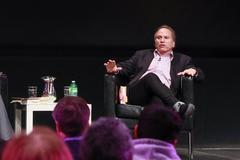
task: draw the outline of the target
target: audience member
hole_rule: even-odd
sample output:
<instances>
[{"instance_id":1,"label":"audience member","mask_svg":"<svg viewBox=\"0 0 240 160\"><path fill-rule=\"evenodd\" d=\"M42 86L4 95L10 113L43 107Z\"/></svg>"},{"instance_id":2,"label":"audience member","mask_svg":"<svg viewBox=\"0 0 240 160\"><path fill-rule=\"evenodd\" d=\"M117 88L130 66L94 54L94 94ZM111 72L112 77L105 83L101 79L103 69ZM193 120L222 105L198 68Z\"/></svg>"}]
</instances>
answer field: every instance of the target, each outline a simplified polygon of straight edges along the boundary
<instances>
[{"instance_id":1,"label":"audience member","mask_svg":"<svg viewBox=\"0 0 240 160\"><path fill-rule=\"evenodd\" d=\"M54 109L53 113L52 114L55 121L57 133L62 137L69 148L71 152L74 159L75 160L79 160L79 152L80 148L81 136L83 132L89 125L89 121L90 111L86 101L83 99L79 97L70 96L66 96L59 101Z\"/></svg>"},{"instance_id":2,"label":"audience member","mask_svg":"<svg viewBox=\"0 0 240 160\"><path fill-rule=\"evenodd\" d=\"M113 118L100 118L92 124L83 136L83 140L82 140L80 153L81 157L82 160L132 160L132 150L133 152L132 143L132 138L129 130L124 123L123 124L120 120Z\"/></svg>"},{"instance_id":3,"label":"audience member","mask_svg":"<svg viewBox=\"0 0 240 160\"><path fill-rule=\"evenodd\" d=\"M134 151L134 160L158 160L156 159L163 160L181 160L177 153L175 146L177 142L177 137L181 129L182 125L182 120L179 115L175 112L166 107L163 107L155 104L150 106L145 107L140 117L138 124L135 128L135 135L137 139L133 139Z\"/></svg>"},{"instance_id":4,"label":"audience member","mask_svg":"<svg viewBox=\"0 0 240 160\"><path fill-rule=\"evenodd\" d=\"M15 137L12 137L7 143L3 151L2 159L5 160L72 160L72 157L70 152L68 148L61 138L58 137L55 132L50 129L46 127L35 127L33 131L28 135L24 134L23 133Z\"/></svg>"}]
</instances>

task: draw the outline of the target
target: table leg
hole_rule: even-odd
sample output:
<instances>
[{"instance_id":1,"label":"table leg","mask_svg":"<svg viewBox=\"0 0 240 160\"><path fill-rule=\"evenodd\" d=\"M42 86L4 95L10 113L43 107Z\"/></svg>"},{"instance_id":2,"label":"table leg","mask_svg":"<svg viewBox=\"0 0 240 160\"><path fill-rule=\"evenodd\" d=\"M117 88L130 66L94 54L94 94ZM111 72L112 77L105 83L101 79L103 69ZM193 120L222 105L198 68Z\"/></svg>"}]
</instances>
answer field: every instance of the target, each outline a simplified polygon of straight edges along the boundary
<instances>
[{"instance_id":1,"label":"table leg","mask_svg":"<svg viewBox=\"0 0 240 160\"><path fill-rule=\"evenodd\" d=\"M22 123L21 124L22 120L22 110L17 108L16 106L15 108L15 133L17 134L21 133Z\"/></svg>"},{"instance_id":2,"label":"table leg","mask_svg":"<svg viewBox=\"0 0 240 160\"><path fill-rule=\"evenodd\" d=\"M26 133L28 134L32 131L33 127L33 110L29 109L31 107L26 107Z\"/></svg>"},{"instance_id":3,"label":"table leg","mask_svg":"<svg viewBox=\"0 0 240 160\"><path fill-rule=\"evenodd\" d=\"M92 106L93 105L89 104L88 105L90 111L89 120L89 124L93 123L92 122Z\"/></svg>"}]
</instances>

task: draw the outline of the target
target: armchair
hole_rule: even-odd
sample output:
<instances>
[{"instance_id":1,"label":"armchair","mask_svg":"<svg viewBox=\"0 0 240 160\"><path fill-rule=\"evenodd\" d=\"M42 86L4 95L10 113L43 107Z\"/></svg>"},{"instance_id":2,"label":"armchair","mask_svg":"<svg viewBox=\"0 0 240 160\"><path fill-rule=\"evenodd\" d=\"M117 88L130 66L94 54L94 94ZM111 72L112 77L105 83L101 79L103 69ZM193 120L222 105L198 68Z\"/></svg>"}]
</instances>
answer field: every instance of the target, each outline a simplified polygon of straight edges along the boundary
<instances>
[{"instance_id":1,"label":"armchair","mask_svg":"<svg viewBox=\"0 0 240 160\"><path fill-rule=\"evenodd\" d=\"M119 86L123 85L121 83L114 74L105 74L104 77L104 104L105 116L111 116L116 117L120 119L128 126L130 130L133 130L134 126L138 121L138 117L139 117L143 108L142 106L129 104L120 104L119 101L118 96L118 92ZM193 103L194 97L193 77L188 77L182 76L181 79L181 95L182 99L181 100L186 103ZM193 136L193 115L189 117L185 117L184 123L182 131L188 133L188 155L190 160L193 159L193 148L192 144Z\"/></svg>"},{"instance_id":2,"label":"armchair","mask_svg":"<svg viewBox=\"0 0 240 160\"><path fill-rule=\"evenodd\" d=\"M0 139L6 140L10 139L13 135L13 129L9 120L7 111L8 103L8 79L6 75L1 73L0 74Z\"/></svg>"}]
</instances>

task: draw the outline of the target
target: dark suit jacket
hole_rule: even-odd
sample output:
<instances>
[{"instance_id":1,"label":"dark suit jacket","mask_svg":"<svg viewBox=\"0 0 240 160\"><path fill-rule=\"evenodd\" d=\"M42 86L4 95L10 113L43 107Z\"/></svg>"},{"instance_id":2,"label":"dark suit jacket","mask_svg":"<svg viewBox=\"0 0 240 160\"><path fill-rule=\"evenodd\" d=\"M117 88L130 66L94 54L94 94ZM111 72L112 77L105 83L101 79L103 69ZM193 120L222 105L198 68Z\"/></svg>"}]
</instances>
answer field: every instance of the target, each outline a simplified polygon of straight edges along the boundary
<instances>
[{"instance_id":1,"label":"dark suit jacket","mask_svg":"<svg viewBox=\"0 0 240 160\"><path fill-rule=\"evenodd\" d=\"M123 77L121 78L126 79L129 81L129 85L134 85L145 72L146 72L154 57L154 49L148 49L144 50L140 50L135 53L131 58L118 64L119 67L122 67L122 69L119 73L118 76ZM180 76L177 75L177 73L189 68L194 68L196 69L198 74L197 75L194 79L199 81L204 79L204 76L201 70L202 69L197 68L193 63L191 57L190 57L186 55L174 52L173 53L173 59L171 62L170 74L171 76L171 85L170 87L176 97L179 93L178 92L180 88Z\"/></svg>"}]
</instances>

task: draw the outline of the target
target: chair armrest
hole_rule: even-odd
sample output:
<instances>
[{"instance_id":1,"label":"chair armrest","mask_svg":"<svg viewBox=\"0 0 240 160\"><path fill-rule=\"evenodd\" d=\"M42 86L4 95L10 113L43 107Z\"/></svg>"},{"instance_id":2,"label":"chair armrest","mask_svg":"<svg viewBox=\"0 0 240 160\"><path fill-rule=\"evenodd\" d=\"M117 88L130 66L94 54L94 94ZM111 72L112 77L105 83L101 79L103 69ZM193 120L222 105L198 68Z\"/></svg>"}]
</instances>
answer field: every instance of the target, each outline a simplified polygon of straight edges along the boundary
<instances>
[{"instance_id":1,"label":"chair armrest","mask_svg":"<svg viewBox=\"0 0 240 160\"><path fill-rule=\"evenodd\" d=\"M195 104L194 103L194 81L193 77L189 76L181 76L181 87L182 101L183 101L188 104L189 103ZM186 117L185 121L184 119L183 130L188 131L192 131L193 127L193 116L195 115L190 115L192 116Z\"/></svg>"},{"instance_id":2,"label":"chair armrest","mask_svg":"<svg viewBox=\"0 0 240 160\"><path fill-rule=\"evenodd\" d=\"M111 116L115 117L116 116L115 112L116 92L116 76L112 74L105 74L104 77L104 107L103 105L104 111L104 116Z\"/></svg>"},{"instance_id":3,"label":"chair armrest","mask_svg":"<svg viewBox=\"0 0 240 160\"><path fill-rule=\"evenodd\" d=\"M186 103L192 103L193 105L194 101L194 82L193 77L189 76L181 76L181 93L182 101L184 101Z\"/></svg>"}]
</instances>

